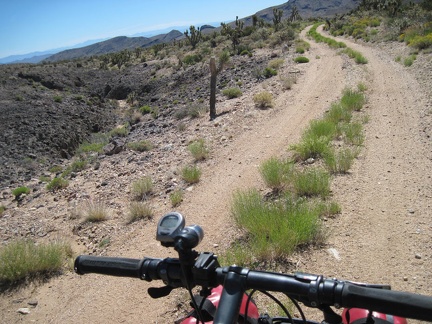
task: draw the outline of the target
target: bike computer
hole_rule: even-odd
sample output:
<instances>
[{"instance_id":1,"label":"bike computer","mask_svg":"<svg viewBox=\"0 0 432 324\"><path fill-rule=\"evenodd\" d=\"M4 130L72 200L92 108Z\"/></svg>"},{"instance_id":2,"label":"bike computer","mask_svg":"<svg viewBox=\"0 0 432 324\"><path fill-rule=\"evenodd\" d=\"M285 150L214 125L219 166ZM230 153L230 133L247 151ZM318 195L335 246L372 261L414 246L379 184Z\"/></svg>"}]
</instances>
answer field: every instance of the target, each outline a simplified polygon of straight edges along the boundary
<instances>
[{"instance_id":1,"label":"bike computer","mask_svg":"<svg viewBox=\"0 0 432 324\"><path fill-rule=\"evenodd\" d=\"M161 242L163 246L173 246L175 237L184 229L185 225L185 219L180 213L176 212L172 212L163 216L158 222L156 239Z\"/></svg>"}]
</instances>

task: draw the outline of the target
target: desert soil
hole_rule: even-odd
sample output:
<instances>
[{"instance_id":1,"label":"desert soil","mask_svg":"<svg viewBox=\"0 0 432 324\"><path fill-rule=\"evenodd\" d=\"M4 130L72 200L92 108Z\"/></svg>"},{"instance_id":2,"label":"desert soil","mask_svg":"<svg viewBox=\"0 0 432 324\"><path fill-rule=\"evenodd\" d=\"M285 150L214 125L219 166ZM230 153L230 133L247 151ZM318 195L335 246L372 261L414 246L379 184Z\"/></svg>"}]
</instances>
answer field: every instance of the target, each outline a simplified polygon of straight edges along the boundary
<instances>
[{"instance_id":1,"label":"desert soil","mask_svg":"<svg viewBox=\"0 0 432 324\"><path fill-rule=\"evenodd\" d=\"M195 130L198 136L201 131L214 146L209 159L201 165L204 175L200 183L189 189L178 211L184 214L188 224L199 224L204 228L205 238L199 250L223 251L236 232L230 214L230 203L233 192L238 189L255 188L265 189L257 170L260 163L273 156L286 156L288 146L297 142L303 130L312 119L321 117L331 104L339 98L345 87L355 87L360 81L367 86L367 103L364 109L370 120L365 126L366 139L361 154L348 175L338 176L332 182L332 194L342 208L342 213L333 219L324 220L329 236L326 245L295 254L291 259L293 267L286 272L298 270L357 281L391 284L393 289L432 295L432 220L431 216L432 190L431 102L431 55L420 55L413 68L407 68L393 60L398 55L405 55L407 50L403 44L366 44L343 39L347 45L361 52L370 62L365 65L359 65L324 44L318 44L310 40L311 48L307 54L311 63L296 66L288 65L282 73L297 73L299 78L291 91L283 91L271 79L251 90L240 98L219 103L218 110L225 113L212 123L203 118L198 121ZM169 298L154 301L147 295L146 288L159 285L131 279L93 275L79 276L70 272L42 284L37 284L0 296L1 323L127 323L131 322L164 323L182 315L177 306L185 297L184 292L173 292ZM172 208L168 204L159 206L154 220L129 227L110 247L105 255L139 258L143 256L156 257L175 257L174 252L163 248L154 240L157 218ZM273 93L276 99L274 109L255 112L251 94L264 88ZM77 253L88 252L79 240L73 247ZM19 307L30 307L30 314L23 315L16 313ZM37 307L27 306L28 301L37 301ZM111 167L127 169L126 163ZM87 187L83 178L81 185L84 193Z\"/></svg>"}]
</instances>

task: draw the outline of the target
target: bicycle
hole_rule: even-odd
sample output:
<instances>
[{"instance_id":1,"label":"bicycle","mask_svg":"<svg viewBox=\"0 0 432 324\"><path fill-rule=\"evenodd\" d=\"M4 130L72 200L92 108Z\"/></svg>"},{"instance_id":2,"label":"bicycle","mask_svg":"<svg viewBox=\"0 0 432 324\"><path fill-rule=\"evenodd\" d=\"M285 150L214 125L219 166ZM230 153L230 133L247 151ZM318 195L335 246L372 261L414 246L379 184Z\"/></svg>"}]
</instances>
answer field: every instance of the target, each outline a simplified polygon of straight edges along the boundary
<instances>
[{"instance_id":1,"label":"bicycle","mask_svg":"<svg viewBox=\"0 0 432 324\"><path fill-rule=\"evenodd\" d=\"M334 324L339 323L406 323L406 318L428 321L432 321L432 297L412 293L390 290L390 286L360 283L328 278L318 275L302 273L286 274L264 271L258 271L236 266L220 267L217 256L210 252L197 253L194 249L203 240L204 232L199 225L185 226L185 218L176 211L165 215L158 222L156 238L164 247L173 247L179 254L179 258L148 258L138 259L80 255L75 260L75 272L79 274L94 273L116 276L139 278L147 281L162 280L165 286L157 288L149 288L148 293L153 298L160 298L168 295L173 289L181 287L186 288L190 294L193 310L187 316L175 323L189 324L196 323L253 323L270 324L295 323L315 324L319 322L306 319L299 302L308 307L317 308L323 313L324 323ZM257 290L273 299L286 312L284 317L271 317L267 314L259 314L258 309L252 297ZM283 293L290 299L300 314L300 318L294 318L283 304L268 291ZM194 296L191 290L197 286L201 287L200 296ZM342 314L338 314L330 307L343 308Z\"/></svg>"}]
</instances>

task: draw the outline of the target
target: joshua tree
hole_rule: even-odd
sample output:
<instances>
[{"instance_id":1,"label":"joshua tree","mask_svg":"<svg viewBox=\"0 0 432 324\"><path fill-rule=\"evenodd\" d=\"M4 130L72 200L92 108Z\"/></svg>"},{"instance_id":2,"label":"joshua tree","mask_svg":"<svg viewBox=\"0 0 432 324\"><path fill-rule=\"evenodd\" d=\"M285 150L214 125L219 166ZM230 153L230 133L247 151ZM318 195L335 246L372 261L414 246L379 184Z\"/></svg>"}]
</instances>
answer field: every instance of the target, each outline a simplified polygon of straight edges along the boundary
<instances>
[{"instance_id":1,"label":"joshua tree","mask_svg":"<svg viewBox=\"0 0 432 324\"><path fill-rule=\"evenodd\" d=\"M294 22L299 20L303 20L302 19L299 13L298 9L295 5L292 7L292 11L289 19L290 22Z\"/></svg>"},{"instance_id":2,"label":"joshua tree","mask_svg":"<svg viewBox=\"0 0 432 324\"><path fill-rule=\"evenodd\" d=\"M216 59L213 55L210 60L210 69L211 73L210 88L210 120L212 120L216 118L216 89L217 75L223 70L224 66L228 63L229 59L229 52L227 51L223 51L219 57L219 62L217 67L216 64Z\"/></svg>"},{"instance_id":3,"label":"joshua tree","mask_svg":"<svg viewBox=\"0 0 432 324\"><path fill-rule=\"evenodd\" d=\"M282 10L279 10L275 8L274 7L273 12L274 17L273 19L274 27L276 31L278 31L280 27L282 18L283 12Z\"/></svg>"},{"instance_id":4,"label":"joshua tree","mask_svg":"<svg viewBox=\"0 0 432 324\"><path fill-rule=\"evenodd\" d=\"M367 10L373 10L373 9L381 11L386 11L392 16L394 16L399 10L402 5L402 0L362 0L360 6Z\"/></svg>"},{"instance_id":5,"label":"joshua tree","mask_svg":"<svg viewBox=\"0 0 432 324\"><path fill-rule=\"evenodd\" d=\"M236 19L236 23L235 21L236 28L234 30L231 26L224 23L220 23L222 27L221 34L227 36L231 39L233 47L234 52L240 43L240 39L243 35L243 32L244 22L239 20L237 15Z\"/></svg>"},{"instance_id":6,"label":"joshua tree","mask_svg":"<svg viewBox=\"0 0 432 324\"><path fill-rule=\"evenodd\" d=\"M201 39L201 35L202 36L200 28L196 29L194 25L190 26L190 35L188 30L185 31L184 34L189 41L192 47L192 49L194 49Z\"/></svg>"}]
</instances>

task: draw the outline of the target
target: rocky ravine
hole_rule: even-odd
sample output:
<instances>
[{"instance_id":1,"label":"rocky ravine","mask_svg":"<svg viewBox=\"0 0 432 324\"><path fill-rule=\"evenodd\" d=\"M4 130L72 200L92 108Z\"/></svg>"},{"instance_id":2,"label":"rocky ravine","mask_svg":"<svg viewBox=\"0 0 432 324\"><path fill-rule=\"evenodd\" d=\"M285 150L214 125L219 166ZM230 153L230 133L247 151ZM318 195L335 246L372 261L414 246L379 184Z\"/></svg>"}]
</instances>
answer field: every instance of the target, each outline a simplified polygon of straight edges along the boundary
<instances>
[{"instance_id":1,"label":"rocky ravine","mask_svg":"<svg viewBox=\"0 0 432 324\"><path fill-rule=\"evenodd\" d=\"M292 256L292 261L297 267L286 271L300 270L362 281L389 283L396 289L411 291L432 295L432 270L431 175L431 98L430 89L431 55L421 55L411 68L406 68L394 62L394 57L404 50L402 44L385 44L372 46L344 41L361 52L370 60L366 66L359 66L325 46L311 41L310 64L293 67L287 62L283 73L287 74L295 69L300 71L298 82L291 91L283 91L278 81L271 79L250 88L241 98L217 103L219 111L226 112L214 122L208 122L206 117L191 122L186 133L167 132L163 138L151 138L158 144L155 150L142 154L126 151L117 156L101 158L99 170L87 170L77 175L66 190L54 195L44 192L26 202L23 206L10 209L0 220L2 238L11 235L10 229L44 239L68 237L77 253L99 253L139 258L143 255L157 257L175 256L173 252L160 247L153 237L158 216L170 210L167 194L171 188L182 185L176 170L191 159L186 151L186 144L190 138L205 137L212 149L210 159L202 163L203 179L198 185L188 188L185 200L178 209L186 216L188 222L202 225L207 235L200 248L217 252L226 247L226 238L235 235L230 217L229 206L232 192L239 188L262 187L256 166L271 156L285 155L288 145L296 142L309 120L321 116L346 86L354 86L362 80L369 88L367 110L370 120L366 127L365 149L349 175L335 178L332 191L344 210L338 218L327 220L330 240L324 248ZM80 277L70 272L46 282L1 295L0 308L6 322L72 323L78 321L92 323L145 321L154 323L169 322L178 315L176 305L184 297L180 291L162 300L151 300L145 291L150 284L141 281L91 275ZM127 206L130 202L129 183L143 175L150 175L155 179L159 194L150 200L155 209L155 220L125 225ZM112 212L110 219L102 224L93 225L83 224L81 219L70 219L76 208L89 198L106 201ZM264 88L272 92L277 97L275 109L259 112L253 107L252 94ZM15 311L30 301L39 302L27 316L20 315ZM99 248L102 238L110 238L109 247ZM3 193L4 200L12 198Z\"/></svg>"}]
</instances>

